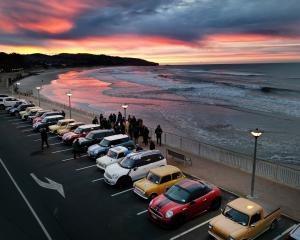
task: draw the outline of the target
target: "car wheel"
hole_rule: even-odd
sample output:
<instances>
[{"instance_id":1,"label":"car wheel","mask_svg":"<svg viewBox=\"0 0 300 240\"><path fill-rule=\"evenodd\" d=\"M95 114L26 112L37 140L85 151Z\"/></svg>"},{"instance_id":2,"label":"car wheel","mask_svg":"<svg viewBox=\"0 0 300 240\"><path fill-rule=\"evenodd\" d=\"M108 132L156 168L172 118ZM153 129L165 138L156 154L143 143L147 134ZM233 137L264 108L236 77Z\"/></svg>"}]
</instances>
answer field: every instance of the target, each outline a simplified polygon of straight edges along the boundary
<instances>
[{"instance_id":1,"label":"car wheel","mask_svg":"<svg viewBox=\"0 0 300 240\"><path fill-rule=\"evenodd\" d=\"M221 204L221 199L222 198L218 197L212 201L210 208L210 210L214 211L220 208Z\"/></svg>"},{"instance_id":2,"label":"car wheel","mask_svg":"<svg viewBox=\"0 0 300 240\"><path fill-rule=\"evenodd\" d=\"M278 223L278 221L276 220L274 220L271 225L270 228L272 230L276 228Z\"/></svg>"},{"instance_id":3,"label":"car wheel","mask_svg":"<svg viewBox=\"0 0 300 240\"><path fill-rule=\"evenodd\" d=\"M150 201L156 197L157 197L157 194L156 193L152 193L149 198Z\"/></svg>"},{"instance_id":4,"label":"car wheel","mask_svg":"<svg viewBox=\"0 0 300 240\"><path fill-rule=\"evenodd\" d=\"M130 177L126 176L122 177L117 181L117 186L122 187L126 187L130 186L131 183L132 185L132 181Z\"/></svg>"}]
</instances>

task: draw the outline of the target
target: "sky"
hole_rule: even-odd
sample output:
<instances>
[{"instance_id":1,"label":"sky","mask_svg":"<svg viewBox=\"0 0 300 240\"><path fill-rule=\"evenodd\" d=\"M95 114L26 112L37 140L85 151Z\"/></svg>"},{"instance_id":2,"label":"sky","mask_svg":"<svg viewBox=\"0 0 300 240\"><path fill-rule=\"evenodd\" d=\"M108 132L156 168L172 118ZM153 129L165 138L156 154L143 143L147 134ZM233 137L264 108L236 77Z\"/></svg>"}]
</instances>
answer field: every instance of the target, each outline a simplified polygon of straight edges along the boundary
<instances>
[{"instance_id":1,"label":"sky","mask_svg":"<svg viewBox=\"0 0 300 240\"><path fill-rule=\"evenodd\" d=\"M36 53L56 54L64 52L69 53L83 53L104 54L117 56L142 58L162 64L190 64L223 63L272 62L291 62L300 61L300 0L155 0L22 0L18 1L6 0L0 0L0 51L9 53L14 52L25 54Z\"/></svg>"}]
</instances>

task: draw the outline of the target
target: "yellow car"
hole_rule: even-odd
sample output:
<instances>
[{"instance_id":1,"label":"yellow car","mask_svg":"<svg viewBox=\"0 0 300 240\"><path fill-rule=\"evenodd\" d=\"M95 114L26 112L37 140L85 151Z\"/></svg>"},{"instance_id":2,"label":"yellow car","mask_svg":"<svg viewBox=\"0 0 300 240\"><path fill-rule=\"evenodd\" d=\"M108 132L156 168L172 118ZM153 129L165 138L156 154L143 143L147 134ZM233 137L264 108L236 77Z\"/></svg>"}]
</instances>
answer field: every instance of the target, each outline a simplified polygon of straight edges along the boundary
<instances>
[{"instance_id":1,"label":"yellow car","mask_svg":"<svg viewBox=\"0 0 300 240\"><path fill-rule=\"evenodd\" d=\"M139 196L145 199L149 199L150 200L161 194L165 192L171 187L178 182L186 178L181 171L181 170L174 166L170 165L160 167L151 169L148 174L146 178L140 180L134 183L134 193L135 193Z\"/></svg>"},{"instance_id":2,"label":"yellow car","mask_svg":"<svg viewBox=\"0 0 300 240\"><path fill-rule=\"evenodd\" d=\"M24 115L29 113L30 111L31 110L36 108L40 108L36 106L32 106L34 107L27 107L26 110L19 112L19 116L22 120L23 118Z\"/></svg>"},{"instance_id":3,"label":"yellow car","mask_svg":"<svg viewBox=\"0 0 300 240\"><path fill-rule=\"evenodd\" d=\"M74 130L78 127L85 124L86 123L80 122L72 122L74 123L70 123L64 128L57 130L57 133L59 137L62 137L64 134Z\"/></svg>"},{"instance_id":4,"label":"yellow car","mask_svg":"<svg viewBox=\"0 0 300 240\"><path fill-rule=\"evenodd\" d=\"M61 121L60 119L56 125L49 126L49 128L50 132L54 134L55 132L56 134L58 130L63 129L70 123L72 123L76 121L73 119L62 119Z\"/></svg>"}]
</instances>

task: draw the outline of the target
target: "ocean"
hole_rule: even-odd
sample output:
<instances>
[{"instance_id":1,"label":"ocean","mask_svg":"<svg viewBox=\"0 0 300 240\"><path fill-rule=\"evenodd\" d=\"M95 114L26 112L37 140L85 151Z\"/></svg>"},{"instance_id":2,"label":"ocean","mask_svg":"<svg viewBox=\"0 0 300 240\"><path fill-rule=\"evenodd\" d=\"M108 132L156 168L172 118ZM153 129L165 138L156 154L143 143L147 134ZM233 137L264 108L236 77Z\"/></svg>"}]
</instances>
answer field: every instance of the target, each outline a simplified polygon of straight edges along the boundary
<instances>
[{"instance_id":1,"label":"ocean","mask_svg":"<svg viewBox=\"0 0 300 240\"><path fill-rule=\"evenodd\" d=\"M169 132L228 149L252 155L253 153L254 140L249 131L256 128L263 130L263 134L258 141L258 157L280 163L299 167L300 159L300 63L244 64L220 65L187 65L148 67L112 67L73 71L62 74L48 85L44 85L41 93L49 98L67 104L66 91L72 90L72 105L86 110L107 115L112 112L122 111L121 104L125 103L129 105L127 113L143 119L146 125L153 128L159 123L165 132Z\"/></svg>"}]
</instances>

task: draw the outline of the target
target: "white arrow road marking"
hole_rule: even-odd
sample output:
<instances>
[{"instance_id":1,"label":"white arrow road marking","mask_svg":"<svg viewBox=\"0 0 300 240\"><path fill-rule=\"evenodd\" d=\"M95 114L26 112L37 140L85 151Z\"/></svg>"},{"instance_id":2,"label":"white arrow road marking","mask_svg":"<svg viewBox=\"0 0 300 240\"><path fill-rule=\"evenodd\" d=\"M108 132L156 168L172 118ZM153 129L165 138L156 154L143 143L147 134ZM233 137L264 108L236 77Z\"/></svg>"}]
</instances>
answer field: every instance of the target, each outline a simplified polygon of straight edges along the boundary
<instances>
[{"instance_id":1,"label":"white arrow road marking","mask_svg":"<svg viewBox=\"0 0 300 240\"><path fill-rule=\"evenodd\" d=\"M44 182L37 178L34 173L32 173L30 174L32 178L36 181L38 185L44 188L46 188L58 191L61 195L65 198L64 190L62 184L60 184L48 178L44 178L49 182Z\"/></svg>"},{"instance_id":2,"label":"white arrow road marking","mask_svg":"<svg viewBox=\"0 0 300 240\"><path fill-rule=\"evenodd\" d=\"M52 240L52 238L43 224L35 211L28 200L19 186L9 171L4 163L0 157L0 162L2 166L18 191L19 193L22 197L28 207L41 228L46 236L48 240Z\"/></svg>"}]
</instances>

